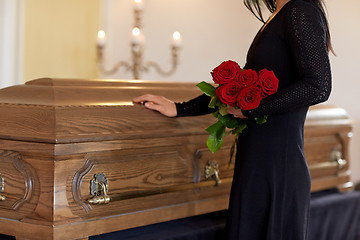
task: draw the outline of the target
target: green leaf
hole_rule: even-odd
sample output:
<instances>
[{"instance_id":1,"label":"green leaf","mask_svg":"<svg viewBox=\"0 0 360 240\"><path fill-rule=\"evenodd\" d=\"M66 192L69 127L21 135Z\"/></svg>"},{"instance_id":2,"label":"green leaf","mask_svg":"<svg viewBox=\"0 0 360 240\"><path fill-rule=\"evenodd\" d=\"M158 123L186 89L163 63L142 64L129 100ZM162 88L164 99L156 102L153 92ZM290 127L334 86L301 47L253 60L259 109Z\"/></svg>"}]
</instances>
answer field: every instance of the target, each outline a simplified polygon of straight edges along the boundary
<instances>
[{"instance_id":1,"label":"green leaf","mask_svg":"<svg viewBox=\"0 0 360 240\"><path fill-rule=\"evenodd\" d=\"M216 88L210 84L205 82L206 81L203 81L196 85L196 86L200 88L200 90L206 94L206 95L211 96L211 97L216 96Z\"/></svg>"},{"instance_id":2,"label":"green leaf","mask_svg":"<svg viewBox=\"0 0 360 240\"><path fill-rule=\"evenodd\" d=\"M218 118L219 114L220 116L219 111L217 111L211 114L216 118Z\"/></svg>"},{"instance_id":3,"label":"green leaf","mask_svg":"<svg viewBox=\"0 0 360 240\"><path fill-rule=\"evenodd\" d=\"M261 125L262 124L266 123L267 121L268 115L263 115L265 116L257 117L255 119L257 124Z\"/></svg>"},{"instance_id":4,"label":"green leaf","mask_svg":"<svg viewBox=\"0 0 360 240\"><path fill-rule=\"evenodd\" d=\"M234 133L232 134L237 134L242 133L242 132L247 126L247 124L245 123L240 123L239 126L232 131Z\"/></svg>"},{"instance_id":5,"label":"green leaf","mask_svg":"<svg viewBox=\"0 0 360 240\"><path fill-rule=\"evenodd\" d=\"M213 134L210 134L207 140L207 145L209 149L212 153L214 153L221 148L221 147L223 143L223 138L219 139L216 137L216 133L211 133Z\"/></svg>"},{"instance_id":6,"label":"green leaf","mask_svg":"<svg viewBox=\"0 0 360 240\"><path fill-rule=\"evenodd\" d=\"M238 127L240 123L237 119L233 118L231 120L227 122L226 126L231 129L234 129Z\"/></svg>"},{"instance_id":7,"label":"green leaf","mask_svg":"<svg viewBox=\"0 0 360 240\"><path fill-rule=\"evenodd\" d=\"M216 136L219 140L223 138L225 134L226 126L222 125L216 132Z\"/></svg>"},{"instance_id":8,"label":"green leaf","mask_svg":"<svg viewBox=\"0 0 360 240\"><path fill-rule=\"evenodd\" d=\"M210 126L205 130L210 133L214 133L218 131L218 130L224 126L219 120L218 122L217 122L214 124Z\"/></svg>"},{"instance_id":9,"label":"green leaf","mask_svg":"<svg viewBox=\"0 0 360 240\"><path fill-rule=\"evenodd\" d=\"M228 114L227 109L227 105L223 104L219 106L219 113L223 116L227 115Z\"/></svg>"},{"instance_id":10,"label":"green leaf","mask_svg":"<svg viewBox=\"0 0 360 240\"><path fill-rule=\"evenodd\" d=\"M209 149L212 153L214 153L218 150L220 149L223 144L223 137L225 134L225 127L223 124L221 127L217 129L217 131L211 133L208 138L207 141L207 145Z\"/></svg>"},{"instance_id":11,"label":"green leaf","mask_svg":"<svg viewBox=\"0 0 360 240\"><path fill-rule=\"evenodd\" d=\"M232 116L228 114L226 115L219 115L218 118L220 122L224 125L228 125L227 124L232 118Z\"/></svg>"},{"instance_id":12,"label":"green leaf","mask_svg":"<svg viewBox=\"0 0 360 240\"><path fill-rule=\"evenodd\" d=\"M212 97L210 102L208 106L210 108L215 108L216 106L220 101L217 97L216 95Z\"/></svg>"},{"instance_id":13,"label":"green leaf","mask_svg":"<svg viewBox=\"0 0 360 240\"><path fill-rule=\"evenodd\" d=\"M229 114L222 116L221 114L217 116L220 122L228 128L231 129L236 129L240 124L244 123L244 120L233 117L233 115Z\"/></svg>"}]
</instances>

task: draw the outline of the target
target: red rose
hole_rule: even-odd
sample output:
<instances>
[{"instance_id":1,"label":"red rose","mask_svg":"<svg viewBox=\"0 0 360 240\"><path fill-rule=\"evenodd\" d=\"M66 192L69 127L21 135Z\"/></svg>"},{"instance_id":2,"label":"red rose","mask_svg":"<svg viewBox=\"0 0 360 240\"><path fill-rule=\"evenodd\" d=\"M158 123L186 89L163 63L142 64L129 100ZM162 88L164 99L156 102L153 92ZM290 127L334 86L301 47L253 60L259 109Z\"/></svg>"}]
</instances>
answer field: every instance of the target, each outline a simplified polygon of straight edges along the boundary
<instances>
[{"instance_id":1,"label":"red rose","mask_svg":"<svg viewBox=\"0 0 360 240\"><path fill-rule=\"evenodd\" d=\"M269 71L266 69L264 69L259 72L259 76L258 78L259 84L263 93L263 96L264 98L277 92L278 87L279 85L279 81L276 77L273 71Z\"/></svg>"},{"instance_id":2,"label":"red rose","mask_svg":"<svg viewBox=\"0 0 360 240\"><path fill-rule=\"evenodd\" d=\"M256 85L257 84L258 76L257 72L251 69L244 69L238 76L237 80L239 81L239 82L243 87L244 88Z\"/></svg>"},{"instance_id":3,"label":"red rose","mask_svg":"<svg viewBox=\"0 0 360 240\"><path fill-rule=\"evenodd\" d=\"M241 87L238 82L235 81L228 84L221 86L216 89L216 94L219 99L224 103L234 107L236 105L238 93L240 92L241 88Z\"/></svg>"},{"instance_id":4,"label":"red rose","mask_svg":"<svg viewBox=\"0 0 360 240\"><path fill-rule=\"evenodd\" d=\"M222 85L227 84L235 80L237 76L241 70L239 65L235 62L230 60L229 61L225 61L215 68L213 70L211 73L214 82Z\"/></svg>"},{"instance_id":5,"label":"red rose","mask_svg":"<svg viewBox=\"0 0 360 240\"><path fill-rule=\"evenodd\" d=\"M262 93L261 89L257 86L250 86L252 87L245 88L241 90L238 96L237 101L237 105L240 109L245 110L250 110L254 109L258 107L262 98Z\"/></svg>"}]
</instances>

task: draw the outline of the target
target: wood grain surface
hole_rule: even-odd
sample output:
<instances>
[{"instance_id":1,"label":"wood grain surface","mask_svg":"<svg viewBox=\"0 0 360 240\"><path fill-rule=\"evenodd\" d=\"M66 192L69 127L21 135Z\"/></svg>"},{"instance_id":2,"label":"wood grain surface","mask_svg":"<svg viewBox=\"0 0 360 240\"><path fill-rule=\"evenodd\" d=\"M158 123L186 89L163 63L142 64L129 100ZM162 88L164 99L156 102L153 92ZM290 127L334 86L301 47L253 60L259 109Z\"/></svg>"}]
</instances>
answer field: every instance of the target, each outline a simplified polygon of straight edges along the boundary
<instances>
[{"instance_id":1,"label":"wood grain surface","mask_svg":"<svg viewBox=\"0 0 360 240\"><path fill-rule=\"evenodd\" d=\"M211 154L206 147L207 134L204 130L216 120L211 116L167 118L140 105L133 105L131 99L141 94L150 93L166 96L176 101L184 101L201 94L194 83L173 83L127 80L90 80L45 78L0 90L0 173L4 180L6 201L0 201L0 233L15 236L19 239L86 239L90 236L130 228L226 209L233 175L233 165L228 166L229 150L233 140L232 136L226 137L223 148L215 154ZM336 187L344 191L351 189L349 147L353 122L342 108L321 105L310 109L305 126L305 154L312 177L312 192ZM104 174L108 181L108 193L111 202L102 206L89 204L91 181L96 174ZM205 179L205 166L212 160L217 160L221 184L216 186L214 178ZM331 155L337 150L348 163L341 168Z\"/></svg>"}]
</instances>

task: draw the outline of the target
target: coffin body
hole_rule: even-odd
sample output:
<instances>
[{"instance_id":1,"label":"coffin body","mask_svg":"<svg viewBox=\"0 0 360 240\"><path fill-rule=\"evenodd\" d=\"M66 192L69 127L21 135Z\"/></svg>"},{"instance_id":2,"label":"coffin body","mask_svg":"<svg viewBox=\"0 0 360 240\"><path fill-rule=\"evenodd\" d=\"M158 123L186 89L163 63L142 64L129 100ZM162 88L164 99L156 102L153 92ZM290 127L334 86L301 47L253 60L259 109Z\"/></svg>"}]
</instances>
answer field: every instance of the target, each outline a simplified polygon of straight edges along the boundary
<instances>
[{"instance_id":1,"label":"coffin body","mask_svg":"<svg viewBox=\"0 0 360 240\"><path fill-rule=\"evenodd\" d=\"M162 95L176 101L184 101L201 94L194 83L168 83L127 80L97 80L47 79L33 80L25 84L0 90L0 234L13 235L20 239L77 239L99 234L191 216L226 209L233 175L233 166L228 167L228 157L233 137L227 137L221 150L212 155L206 146L207 133L204 129L216 121L212 116L169 118L138 105L132 105L132 98L147 93ZM348 153L348 146L353 124L345 111L340 108L326 106L310 108L305 128L305 152L312 176L312 192L329 188L351 189Z\"/></svg>"}]
</instances>

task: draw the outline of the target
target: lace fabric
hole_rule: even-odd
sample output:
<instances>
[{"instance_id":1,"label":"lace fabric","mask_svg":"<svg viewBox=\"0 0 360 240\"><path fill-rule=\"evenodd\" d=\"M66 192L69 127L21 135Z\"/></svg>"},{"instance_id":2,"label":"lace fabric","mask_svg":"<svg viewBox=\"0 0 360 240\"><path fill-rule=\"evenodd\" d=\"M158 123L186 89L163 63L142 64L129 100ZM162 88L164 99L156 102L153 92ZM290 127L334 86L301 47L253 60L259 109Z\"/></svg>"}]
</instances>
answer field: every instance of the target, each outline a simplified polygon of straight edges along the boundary
<instances>
[{"instance_id":1,"label":"lace fabric","mask_svg":"<svg viewBox=\"0 0 360 240\"><path fill-rule=\"evenodd\" d=\"M180 103L176 103L177 113L177 117L192 116L203 115L208 114L214 112L214 109L209 108L208 105L211 99L210 97L204 94L203 94L187 102Z\"/></svg>"}]
</instances>

